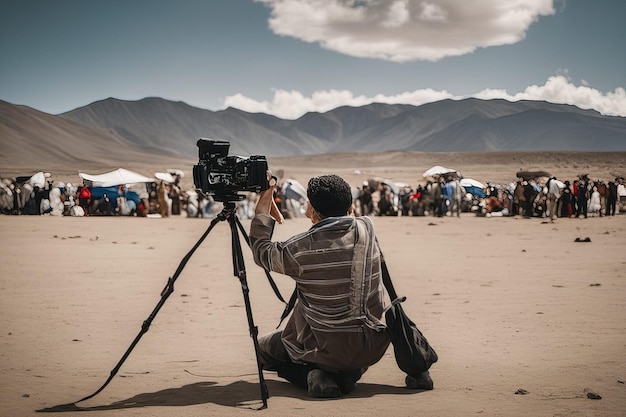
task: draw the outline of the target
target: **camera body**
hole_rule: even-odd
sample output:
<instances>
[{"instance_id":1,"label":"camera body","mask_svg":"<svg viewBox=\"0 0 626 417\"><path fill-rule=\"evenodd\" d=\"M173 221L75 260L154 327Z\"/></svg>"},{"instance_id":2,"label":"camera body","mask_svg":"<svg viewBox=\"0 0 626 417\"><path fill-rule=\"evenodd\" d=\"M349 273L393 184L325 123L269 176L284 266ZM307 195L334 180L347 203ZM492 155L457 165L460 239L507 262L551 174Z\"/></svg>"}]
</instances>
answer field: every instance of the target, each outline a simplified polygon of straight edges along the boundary
<instances>
[{"instance_id":1,"label":"camera body","mask_svg":"<svg viewBox=\"0 0 626 417\"><path fill-rule=\"evenodd\" d=\"M269 188L269 183L267 178L268 164L265 156L255 155L248 158L234 155L228 155L230 145L228 141L200 138L197 142L199 157L198 164L193 166L193 175L195 187L204 193L213 195L215 200L224 202L244 200L245 196L238 192L254 192L258 193Z\"/></svg>"}]
</instances>

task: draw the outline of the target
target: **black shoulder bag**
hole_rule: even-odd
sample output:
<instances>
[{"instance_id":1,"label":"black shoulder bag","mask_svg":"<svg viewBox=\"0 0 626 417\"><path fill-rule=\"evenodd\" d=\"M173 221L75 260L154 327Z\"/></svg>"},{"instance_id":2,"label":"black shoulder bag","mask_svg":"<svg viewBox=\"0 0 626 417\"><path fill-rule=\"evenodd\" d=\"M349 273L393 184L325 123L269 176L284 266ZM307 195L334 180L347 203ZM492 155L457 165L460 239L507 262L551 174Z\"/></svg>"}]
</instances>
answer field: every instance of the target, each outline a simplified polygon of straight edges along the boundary
<instances>
[{"instance_id":1,"label":"black shoulder bag","mask_svg":"<svg viewBox=\"0 0 626 417\"><path fill-rule=\"evenodd\" d=\"M411 319L407 316L402 307L401 303L405 301L406 297L398 298L394 288L385 262L381 262L383 282L391 300L391 304L385 314L387 326L387 331L391 339L397 364L399 368L407 374L413 377L417 377L428 370L438 360L438 356L426 338Z\"/></svg>"}]
</instances>

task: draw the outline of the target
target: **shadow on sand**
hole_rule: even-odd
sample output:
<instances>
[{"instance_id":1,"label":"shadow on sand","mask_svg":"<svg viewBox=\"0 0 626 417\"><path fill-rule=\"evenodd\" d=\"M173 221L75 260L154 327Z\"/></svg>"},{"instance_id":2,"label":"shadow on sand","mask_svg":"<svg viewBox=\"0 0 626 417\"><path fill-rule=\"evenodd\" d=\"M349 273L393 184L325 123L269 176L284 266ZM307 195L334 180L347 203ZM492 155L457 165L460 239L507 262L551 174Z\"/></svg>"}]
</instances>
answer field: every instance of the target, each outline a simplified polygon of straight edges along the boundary
<instances>
[{"instance_id":1,"label":"shadow on sand","mask_svg":"<svg viewBox=\"0 0 626 417\"><path fill-rule=\"evenodd\" d=\"M36 412L64 412L113 410L157 406L185 406L211 403L224 406L251 409L261 408L262 403L260 399L256 400L254 392L260 397L260 388L257 382L238 381L227 385L220 385L216 382L200 382L183 386L178 388L169 388L155 392L138 394L130 398L105 405L85 407L81 407L75 404L64 404L38 410ZM404 387L364 383L360 383L354 391L344 398L367 398L382 394L396 394L400 395L415 394L423 391L417 390L411 390ZM325 400L308 397L305 391L287 382L268 380L266 382L271 397L289 397L309 401Z\"/></svg>"}]
</instances>

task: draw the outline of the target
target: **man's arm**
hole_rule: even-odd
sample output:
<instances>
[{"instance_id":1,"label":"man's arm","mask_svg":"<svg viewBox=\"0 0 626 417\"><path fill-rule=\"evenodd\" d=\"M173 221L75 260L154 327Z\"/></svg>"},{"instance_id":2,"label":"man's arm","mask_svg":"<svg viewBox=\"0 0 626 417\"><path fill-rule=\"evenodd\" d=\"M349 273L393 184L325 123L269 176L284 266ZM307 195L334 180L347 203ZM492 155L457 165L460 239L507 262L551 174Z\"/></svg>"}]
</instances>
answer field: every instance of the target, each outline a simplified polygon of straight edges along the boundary
<instances>
[{"instance_id":1,"label":"man's arm","mask_svg":"<svg viewBox=\"0 0 626 417\"><path fill-rule=\"evenodd\" d=\"M278 208L274 199L274 195L276 183L276 180L273 176L269 181L270 185L268 189L263 191L259 194L259 198L256 205L255 211L255 215L262 214L266 214L271 216L275 220L281 224L284 220L282 214ZM267 174L271 176L271 173Z\"/></svg>"},{"instance_id":2,"label":"man's arm","mask_svg":"<svg viewBox=\"0 0 626 417\"><path fill-rule=\"evenodd\" d=\"M271 239L273 232L275 221L282 223L284 219L278 208L274 199L274 193L276 184L276 180L268 171L268 175L270 187L260 193L255 209L255 217L252 219L249 236L255 263L267 270L284 273L282 251L278 248L278 244L272 242Z\"/></svg>"}]
</instances>

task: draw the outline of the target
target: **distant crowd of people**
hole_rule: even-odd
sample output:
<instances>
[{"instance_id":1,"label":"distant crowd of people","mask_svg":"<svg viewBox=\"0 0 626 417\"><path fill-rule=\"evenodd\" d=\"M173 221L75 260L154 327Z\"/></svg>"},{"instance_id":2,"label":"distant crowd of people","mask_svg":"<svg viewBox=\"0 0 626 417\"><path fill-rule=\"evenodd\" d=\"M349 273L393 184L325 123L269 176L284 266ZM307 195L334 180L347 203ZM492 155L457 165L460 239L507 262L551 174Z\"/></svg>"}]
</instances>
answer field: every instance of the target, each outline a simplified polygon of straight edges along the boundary
<instances>
[{"instance_id":1,"label":"distant crowd of people","mask_svg":"<svg viewBox=\"0 0 626 417\"><path fill-rule=\"evenodd\" d=\"M590 180L587 174L583 174L571 182L569 180L561 181L554 176L548 178L544 184L540 184L536 179L530 179L518 178L512 192L506 187L492 187L488 196L485 213L491 214L499 212L527 217L543 217L548 218L552 221L557 218L572 218L577 217L586 218L591 215L600 217L605 216L612 216L626 211L626 189L624 178L618 177L611 181L606 182L602 180Z\"/></svg>"},{"instance_id":2,"label":"distant crowd of people","mask_svg":"<svg viewBox=\"0 0 626 417\"><path fill-rule=\"evenodd\" d=\"M558 217L567 217L610 216L626 212L626 185L623 177L618 177L611 181L590 180L587 174L583 174L573 181L559 181L555 176L543 178L518 178L514 184L496 184L488 183L484 188L468 190L464 188L456 175L441 176L418 186L414 189L408 186L396 186L389 182L381 182L365 181L355 192L355 207L358 215L399 216L460 216L460 212L472 212L480 216L503 216L548 217L552 220Z\"/></svg>"},{"instance_id":3,"label":"distant crowd of people","mask_svg":"<svg viewBox=\"0 0 626 417\"><path fill-rule=\"evenodd\" d=\"M535 178L517 178L516 182L508 184L488 184L483 188L464 188L457 175L443 175L412 188L405 184L399 185L388 180L371 179L352 189L355 215L376 216L460 216L462 212L488 217L501 216L546 217L552 221L560 217L610 216L626 212L626 186L623 176L611 181L592 180L584 173L572 181L561 181L555 177ZM213 218L221 208L212 197L192 190L183 191L179 184L180 177L174 177L174 182L158 181L142 184L95 187L85 183L79 186L61 182L53 183L50 174L39 173L34 176L0 180L0 213L5 214L84 216L111 216L166 217L184 214L188 217ZM280 178L276 191L275 201L285 218L303 217L307 194L296 180ZM237 204L237 215L243 219L252 218L257 197L255 193L248 193Z\"/></svg>"},{"instance_id":4,"label":"distant crowd of people","mask_svg":"<svg viewBox=\"0 0 626 417\"><path fill-rule=\"evenodd\" d=\"M181 191L177 177L173 183L162 181L150 183L108 186L94 186L86 181L81 185L76 186L70 183L54 182L49 173L39 173L29 177L19 177L15 179L1 179L0 184L0 212L4 214L21 215L41 215L46 214L60 216L131 216L146 217L152 215L167 217L171 215L180 215L183 210L188 210L196 217L208 204L195 197Z\"/></svg>"},{"instance_id":5,"label":"distant crowd of people","mask_svg":"<svg viewBox=\"0 0 626 417\"><path fill-rule=\"evenodd\" d=\"M447 215L453 215L460 216L461 211L470 211L471 206L468 206L467 193L456 177L442 177L434 181L427 181L424 185L420 184L414 189L406 185L398 186L389 181L377 182L373 180L363 182L362 187L357 187L355 195L355 207L358 215L399 216L426 216L431 215L441 217ZM372 195L378 191L378 198L376 204Z\"/></svg>"}]
</instances>

